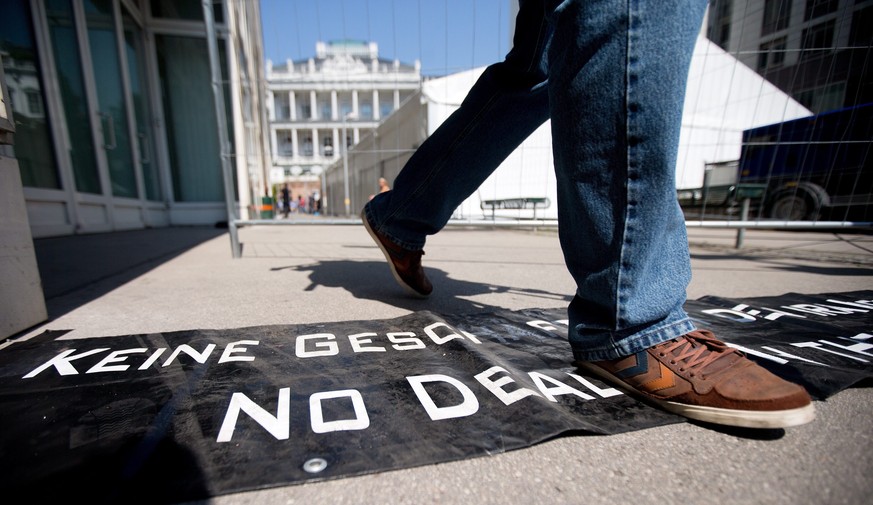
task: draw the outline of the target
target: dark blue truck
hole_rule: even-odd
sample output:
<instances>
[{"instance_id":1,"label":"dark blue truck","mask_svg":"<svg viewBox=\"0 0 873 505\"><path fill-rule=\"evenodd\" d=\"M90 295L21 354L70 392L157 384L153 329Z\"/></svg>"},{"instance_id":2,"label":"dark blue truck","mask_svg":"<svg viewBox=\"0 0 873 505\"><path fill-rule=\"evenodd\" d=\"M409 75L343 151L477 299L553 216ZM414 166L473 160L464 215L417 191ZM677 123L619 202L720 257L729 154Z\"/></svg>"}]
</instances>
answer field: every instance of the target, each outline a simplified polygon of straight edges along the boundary
<instances>
[{"instance_id":1,"label":"dark blue truck","mask_svg":"<svg viewBox=\"0 0 873 505\"><path fill-rule=\"evenodd\" d=\"M759 185L764 188L762 196L756 200L756 217L783 220L836 220L873 221L873 122L873 102L744 131L737 176L738 187Z\"/></svg>"}]
</instances>

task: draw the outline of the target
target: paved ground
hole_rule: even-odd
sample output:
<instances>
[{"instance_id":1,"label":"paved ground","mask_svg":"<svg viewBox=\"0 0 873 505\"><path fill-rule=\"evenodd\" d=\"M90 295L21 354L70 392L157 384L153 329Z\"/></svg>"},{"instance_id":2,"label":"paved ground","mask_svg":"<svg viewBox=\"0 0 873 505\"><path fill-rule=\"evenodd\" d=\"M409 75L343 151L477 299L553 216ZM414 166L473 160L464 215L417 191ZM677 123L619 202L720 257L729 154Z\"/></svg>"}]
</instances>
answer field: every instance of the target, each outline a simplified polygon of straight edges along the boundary
<instances>
[{"instance_id":1,"label":"paved ground","mask_svg":"<svg viewBox=\"0 0 873 505\"><path fill-rule=\"evenodd\" d=\"M395 286L380 253L360 226L243 227L244 257L233 260L226 230L203 228L180 228L39 240L35 241L51 320L21 335L24 339L48 329L72 329L71 338L202 328L230 328L254 325L390 318L425 309L441 313L470 313L497 309L564 308L573 290L554 231L447 229L430 240L424 260L437 290L429 301L410 300ZM818 418L814 423L785 431L755 432L722 430L686 423L619 435L562 437L530 448L489 457L352 478L218 497L208 502L222 505L308 503L566 503L611 504L631 501L677 503L867 504L873 492L873 390L864 387L847 390L817 405ZM735 230L691 229L693 276L688 298L712 295L733 298L779 295L788 292L814 293L873 289L873 234L747 231L743 250L734 250Z\"/></svg>"}]
</instances>

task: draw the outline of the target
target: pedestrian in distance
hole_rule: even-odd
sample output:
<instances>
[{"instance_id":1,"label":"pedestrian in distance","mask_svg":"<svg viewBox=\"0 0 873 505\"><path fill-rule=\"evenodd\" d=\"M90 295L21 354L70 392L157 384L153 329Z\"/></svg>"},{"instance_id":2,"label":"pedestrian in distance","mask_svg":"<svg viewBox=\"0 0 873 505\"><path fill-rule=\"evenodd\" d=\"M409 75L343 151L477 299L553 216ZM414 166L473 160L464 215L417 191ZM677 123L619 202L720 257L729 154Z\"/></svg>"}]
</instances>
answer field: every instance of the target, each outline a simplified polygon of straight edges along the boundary
<instances>
[{"instance_id":1,"label":"pedestrian in distance","mask_svg":"<svg viewBox=\"0 0 873 505\"><path fill-rule=\"evenodd\" d=\"M384 193L391 190L386 178L380 177L378 180L378 190L376 194ZM370 194L368 200L372 200L375 196L375 194Z\"/></svg>"},{"instance_id":2,"label":"pedestrian in distance","mask_svg":"<svg viewBox=\"0 0 873 505\"><path fill-rule=\"evenodd\" d=\"M643 400L674 413L704 422L754 428L782 428L811 422L816 412L804 388L775 376L703 329L698 329L683 309L691 271L685 223L675 192L675 167L688 66L707 2L703 0L520 0L512 48L503 61L487 67L461 105L415 152L387 192L377 194L362 209L363 224L385 256L395 280L414 297L427 297L434 290L421 264L426 237L442 230L455 210L529 134L550 118L558 195L559 238L567 267L578 287L568 308L570 348L577 366Z\"/></svg>"},{"instance_id":3,"label":"pedestrian in distance","mask_svg":"<svg viewBox=\"0 0 873 505\"><path fill-rule=\"evenodd\" d=\"M282 211L284 219L288 217L290 210L290 191L289 184L286 182L281 190Z\"/></svg>"}]
</instances>

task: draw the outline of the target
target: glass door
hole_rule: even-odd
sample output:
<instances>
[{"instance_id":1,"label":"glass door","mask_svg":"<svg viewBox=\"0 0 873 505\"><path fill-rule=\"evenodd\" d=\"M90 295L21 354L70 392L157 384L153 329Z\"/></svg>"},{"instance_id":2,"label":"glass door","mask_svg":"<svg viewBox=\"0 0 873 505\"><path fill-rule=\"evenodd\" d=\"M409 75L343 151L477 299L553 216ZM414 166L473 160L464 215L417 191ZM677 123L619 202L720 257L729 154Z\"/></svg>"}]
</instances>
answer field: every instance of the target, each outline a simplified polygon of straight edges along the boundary
<instances>
[{"instance_id":1,"label":"glass door","mask_svg":"<svg viewBox=\"0 0 873 505\"><path fill-rule=\"evenodd\" d=\"M79 40L77 34L74 10L71 0L45 0L46 15L55 65L55 71L58 77L60 94L66 125L66 140L72 165L75 191L80 193L101 194L102 190L98 168L98 155L94 145L88 107L88 100L83 72Z\"/></svg>"},{"instance_id":2,"label":"glass door","mask_svg":"<svg viewBox=\"0 0 873 505\"><path fill-rule=\"evenodd\" d=\"M102 144L105 154L112 195L116 197L138 198L138 194L134 163L132 155L132 145L128 127L128 107L124 92L115 27L113 0L83 0L94 86L96 92L98 113L101 121L102 135Z\"/></svg>"},{"instance_id":3,"label":"glass door","mask_svg":"<svg viewBox=\"0 0 873 505\"><path fill-rule=\"evenodd\" d=\"M224 197L221 166L219 138L214 126L217 122L214 101L210 93L203 92L211 87L211 74L207 43L205 38L159 34L154 38L161 85L174 197L175 202L221 202Z\"/></svg>"},{"instance_id":4,"label":"glass door","mask_svg":"<svg viewBox=\"0 0 873 505\"><path fill-rule=\"evenodd\" d=\"M140 26L126 8L122 8L123 44L130 86L130 95L136 133L139 163L141 167L146 199L153 201L160 201L163 195L154 155L155 151L149 124L148 90L146 82L145 56L142 33Z\"/></svg>"}]
</instances>

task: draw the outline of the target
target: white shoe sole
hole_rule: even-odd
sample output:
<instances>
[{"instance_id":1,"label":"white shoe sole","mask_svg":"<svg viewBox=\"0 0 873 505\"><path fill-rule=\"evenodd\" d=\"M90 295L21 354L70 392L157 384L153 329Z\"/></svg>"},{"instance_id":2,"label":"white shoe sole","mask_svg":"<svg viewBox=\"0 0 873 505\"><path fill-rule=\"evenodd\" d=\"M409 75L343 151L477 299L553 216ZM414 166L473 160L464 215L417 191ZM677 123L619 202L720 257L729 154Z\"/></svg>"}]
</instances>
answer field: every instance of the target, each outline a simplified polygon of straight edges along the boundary
<instances>
[{"instance_id":1,"label":"white shoe sole","mask_svg":"<svg viewBox=\"0 0 873 505\"><path fill-rule=\"evenodd\" d=\"M370 226L364 211L362 211L361 216L365 229L382 252L388 264L390 270L395 280L404 290L410 296L421 299L425 299L430 296L418 292L410 286L404 282L398 273L388 250L383 245Z\"/></svg>"},{"instance_id":2,"label":"white shoe sole","mask_svg":"<svg viewBox=\"0 0 873 505\"><path fill-rule=\"evenodd\" d=\"M709 423L736 427L772 429L793 427L809 423L815 419L815 409L812 403L803 407L792 409L773 411L743 410L701 406L685 404L649 397L603 369L582 361L573 364L620 388L630 395L642 401L661 408L667 411L687 418Z\"/></svg>"}]
</instances>

